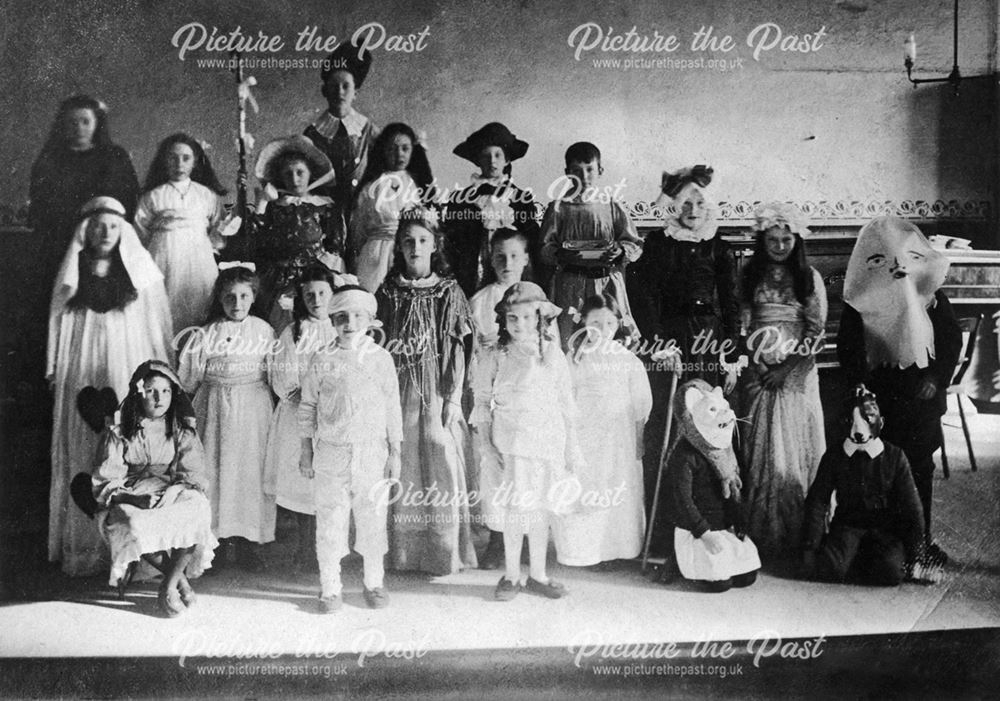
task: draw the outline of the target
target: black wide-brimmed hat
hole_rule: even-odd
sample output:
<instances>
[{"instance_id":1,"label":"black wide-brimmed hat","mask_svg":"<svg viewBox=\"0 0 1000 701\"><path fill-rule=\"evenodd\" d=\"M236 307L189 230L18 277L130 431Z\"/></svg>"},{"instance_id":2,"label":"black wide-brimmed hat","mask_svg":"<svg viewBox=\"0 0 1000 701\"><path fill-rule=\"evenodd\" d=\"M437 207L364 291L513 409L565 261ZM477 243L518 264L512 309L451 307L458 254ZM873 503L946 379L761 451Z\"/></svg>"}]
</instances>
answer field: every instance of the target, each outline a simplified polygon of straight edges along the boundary
<instances>
[{"instance_id":1,"label":"black wide-brimmed hat","mask_svg":"<svg viewBox=\"0 0 1000 701\"><path fill-rule=\"evenodd\" d=\"M321 78L324 83L333 72L340 70L345 70L353 76L355 89L359 89L367 76L371 66L372 58L371 52L366 49L360 49L348 40L340 44L328 57L321 72Z\"/></svg>"},{"instance_id":2,"label":"black wide-brimmed hat","mask_svg":"<svg viewBox=\"0 0 1000 701\"><path fill-rule=\"evenodd\" d=\"M528 143L516 138L504 124L496 122L487 124L469 136L460 144L454 148L453 153L478 165L479 155L483 148L490 146L498 146L502 148L511 162L524 156L528 149Z\"/></svg>"}]
</instances>

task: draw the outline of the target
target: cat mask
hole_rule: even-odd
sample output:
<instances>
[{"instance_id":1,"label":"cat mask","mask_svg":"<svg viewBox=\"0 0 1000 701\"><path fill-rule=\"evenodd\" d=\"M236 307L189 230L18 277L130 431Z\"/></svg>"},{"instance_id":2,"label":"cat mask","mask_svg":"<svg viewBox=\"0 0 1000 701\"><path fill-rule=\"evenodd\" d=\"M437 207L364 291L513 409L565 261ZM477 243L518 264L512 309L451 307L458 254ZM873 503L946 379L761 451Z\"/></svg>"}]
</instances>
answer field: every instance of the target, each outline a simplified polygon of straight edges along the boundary
<instances>
[{"instance_id":1,"label":"cat mask","mask_svg":"<svg viewBox=\"0 0 1000 701\"><path fill-rule=\"evenodd\" d=\"M712 465L723 486L724 496L739 499L742 486L735 454L731 443L736 421L736 417L720 387L713 387L703 380L695 379L685 383L679 388L676 403L676 413L679 418L679 435L685 437Z\"/></svg>"}]
</instances>

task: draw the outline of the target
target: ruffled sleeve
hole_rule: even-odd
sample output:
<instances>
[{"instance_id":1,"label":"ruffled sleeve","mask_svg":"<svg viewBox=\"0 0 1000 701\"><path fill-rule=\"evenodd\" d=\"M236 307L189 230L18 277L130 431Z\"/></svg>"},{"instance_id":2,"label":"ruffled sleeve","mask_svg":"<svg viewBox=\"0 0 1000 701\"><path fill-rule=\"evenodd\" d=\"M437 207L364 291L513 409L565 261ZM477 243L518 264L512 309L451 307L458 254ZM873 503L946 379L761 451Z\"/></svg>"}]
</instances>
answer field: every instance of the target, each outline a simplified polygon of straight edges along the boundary
<instances>
[{"instance_id":1,"label":"ruffled sleeve","mask_svg":"<svg viewBox=\"0 0 1000 701\"><path fill-rule=\"evenodd\" d=\"M807 552L817 550L827 527L831 498L835 488L835 480L836 464L840 457L840 450L836 448L825 453L821 459L814 479L809 488L805 503L801 548Z\"/></svg>"},{"instance_id":2,"label":"ruffled sleeve","mask_svg":"<svg viewBox=\"0 0 1000 701\"><path fill-rule=\"evenodd\" d=\"M331 204L321 208L318 214L321 228L324 233L324 249L343 257L346 244L346 235L343 218L335 205Z\"/></svg>"},{"instance_id":3,"label":"ruffled sleeve","mask_svg":"<svg viewBox=\"0 0 1000 701\"><path fill-rule=\"evenodd\" d=\"M565 355L554 343L548 352L547 362L551 363L552 369L556 376L557 400L564 423L566 440L565 453L566 465L570 470L574 470L585 463L577 432L578 413L576 407L569 365Z\"/></svg>"},{"instance_id":4,"label":"ruffled sleeve","mask_svg":"<svg viewBox=\"0 0 1000 701\"><path fill-rule=\"evenodd\" d=\"M300 373L303 363L298 356L296 345L293 338L294 324L287 327L282 331L276 352L268 357L268 382L275 394L281 399L288 399L294 392L300 388ZM301 329L305 333L306 329Z\"/></svg>"},{"instance_id":5,"label":"ruffled sleeve","mask_svg":"<svg viewBox=\"0 0 1000 701\"><path fill-rule=\"evenodd\" d=\"M128 472L128 466L124 459L127 443L121 433L119 426L114 426L107 429L102 436L96 456L97 465L92 474L94 496L100 505L104 507L109 506L113 496L123 489Z\"/></svg>"},{"instance_id":6,"label":"ruffled sleeve","mask_svg":"<svg viewBox=\"0 0 1000 701\"><path fill-rule=\"evenodd\" d=\"M148 247L152 233L150 228L154 218L154 214L153 191L147 191L140 197L134 219L134 228L143 246Z\"/></svg>"},{"instance_id":7,"label":"ruffled sleeve","mask_svg":"<svg viewBox=\"0 0 1000 701\"><path fill-rule=\"evenodd\" d=\"M671 455L667 468L668 478L665 486L666 496L671 502L670 511L673 515L674 525L690 532L695 538L699 538L712 528L701 513L693 497L694 481L694 473L697 468L696 461L704 460L686 445L684 449L676 448Z\"/></svg>"},{"instance_id":8,"label":"ruffled sleeve","mask_svg":"<svg viewBox=\"0 0 1000 701\"><path fill-rule=\"evenodd\" d=\"M180 353L178 364L178 376L185 391L194 396L205 376L208 359L207 347L213 326L211 324L193 331Z\"/></svg>"},{"instance_id":9,"label":"ruffled sleeve","mask_svg":"<svg viewBox=\"0 0 1000 701\"><path fill-rule=\"evenodd\" d=\"M627 357L628 377L633 420L643 425L648 418L652 407L652 396L648 377L642 362L637 357L630 353Z\"/></svg>"},{"instance_id":10,"label":"ruffled sleeve","mask_svg":"<svg viewBox=\"0 0 1000 701\"><path fill-rule=\"evenodd\" d=\"M542 222L540 235L542 239L541 258L544 263L551 266L557 265L556 253L562 245L561 234L559 230L559 204L558 200L550 203L546 209Z\"/></svg>"},{"instance_id":11,"label":"ruffled sleeve","mask_svg":"<svg viewBox=\"0 0 1000 701\"><path fill-rule=\"evenodd\" d=\"M473 394L474 406L468 422L473 425L492 423L493 397L494 382L499 368L499 357L502 350L496 347L490 347L483 350L477 357L470 383Z\"/></svg>"},{"instance_id":12,"label":"ruffled sleeve","mask_svg":"<svg viewBox=\"0 0 1000 701\"><path fill-rule=\"evenodd\" d=\"M146 326L145 332L151 343L151 356L155 359L162 360L172 365L175 351L173 344L174 340L174 329L167 294L162 279L159 279L138 292L139 298L135 304L141 304L141 315L137 318Z\"/></svg>"},{"instance_id":13,"label":"ruffled sleeve","mask_svg":"<svg viewBox=\"0 0 1000 701\"><path fill-rule=\"evenodd\" d=\"M668 262L668 255L666 238L662 231L655 231L648 234L644 244L643 253L634 266L630 266L627 273L628 296L634 319L644 339L665 338L661 322L661 309L663 274Z\"/></svg>"},{"instance_id":14,"label":"ruffled sleeve","mask_svg":"<svg viewBox=\"0 0 1000 701\"><path fill-rule=\"evenodd\" d=\"M728 338L734 339L738 333L739 319L739 304L737 292L736 277L732 255L729 245L717 234L713 243L713 255L715 267L715 285L724 332Z\"/></svg>"},{"instance_id":15,"label":"ruffled sleeve","mask_svg":"<svg viewBox=\"0 0 1000 701\"><path fill-rule=\"evenodd\" d=\"M220 232L220 228L224 222L225 214L222 198L210 189L206 188L206 209L208 214L207 229L208 235L214 250L219 251L225 247L225 240Z\"/></svg>"},{"instance_id":16,"label":"ruffled sleeve","mask_svg":"<svg viewBox=\"0 0 1000 701\"><path fill-rule=\"evenodd\" d=\"M180 428L175 438L175 456L172 464L173 484L184 484L196 490L204 492L207 485L205 470L205 460L203 446L196 432L189 428Z\"/></svg>"},{"instance_id":17,"label":"ruffled sleeve","mask_svg":"<svg viewBox=\"0 0 1000 701\"><path fill-rule=\"evenodd\" d=\"M379 381L384 395L386 407L386 417L387 439L390 446L398 446L403 440L402 425L402 415L400 394L398 378L395 367L390 354L386 352L378 354L381 360L379 371Z\"/></svg>"},{"instance_id":18,"label":"ruffled sleeve","mask_svg":"<svg viewBox=\"0 0 1000 701\"><path fill-rule=\"evenodd\" d=\"M803 312L805 321L804 340L809 341L813 350L813 354L818 353L822 348L822 340L824 336L828 310L828 304L824 281L818 271L811 269L814 280L814 290L804 306Z\"/></svg>"},{"instance_id":19,"label":"ruffled sleeve","mask_svg":"<svg viewBox=\"0 0 1000 701\"><path fill-rule=\"evenodd\" d=\"M318 381L318 361L311 362L308 368L301 378L301 396L297 412L297 419L299 430L299 435L304 438L313 438L317 428Z\"/></svg>"},{"instance_id":20,"label":"ruffled sleeve","mask_svg":"<svg viewBox=\"0 0 1000 701\"><path fill-rule=\"evenodd\" d=\"M614 239L623 247L625 259L629 262L634 262L639 259L642 254L643 243L634 224L622 205L616 201L611 202Z\"/></svg>"},{"instance_id":21,"label":"ruffled sleeve","mask_svg":"<svg viewBox=\"0 0 1000 701\"><path fill-rule=\"evenodd\" d=\"M371 199L368 194L372 184L369 184L357 192L348 226L347 237L348 249L356 255L360 250L365 242L367 232L370 226L370 220L373 216L372 212Z\"/></svg>"},{"instance_id":22,"label":"ruffled sleeve","mask_svg":"<svg viewBox=\"0 0 1000 701\"><path fill-rule=\"evenodd\" d=\"M465 383L465 375L472 347L471 336L475 328L471 308L467 299L455 280L445 281L447 288L442 295L439 320L439 358L440 394L447 401L456 392L460 392Z\"/></svg>"}]
</instances>

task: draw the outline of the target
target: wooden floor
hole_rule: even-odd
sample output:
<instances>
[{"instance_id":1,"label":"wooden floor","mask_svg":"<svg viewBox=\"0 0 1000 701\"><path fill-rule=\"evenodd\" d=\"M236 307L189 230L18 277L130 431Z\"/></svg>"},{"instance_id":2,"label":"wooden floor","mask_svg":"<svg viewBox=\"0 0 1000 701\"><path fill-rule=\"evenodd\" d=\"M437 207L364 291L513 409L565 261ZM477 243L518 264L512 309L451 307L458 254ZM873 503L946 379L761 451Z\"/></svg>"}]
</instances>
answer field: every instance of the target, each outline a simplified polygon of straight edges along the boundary
<instances>
[{"instance_id":1,"label":"wooden floor","mask_svg":"<svg viewBox=\"0 0 1000 701\"><path fill-rule=\"evenodd\" d=\"M258 576L227 568L197 581L198 605L174 621L156 614L154 584L135 584L124 601L118 601L104 578L68 579L43 561L43 542L29 513L18 523L5 519L5 604L0 607L0 659L0 667L44 697L49 673L73 661L90 682L108 659L142 658L148 672L201 692L265 689L270 694L293 688L322 692L425 690L431 696L477 689L488 680L526 696L549 695L543 680L588 695L619 688L599 675L608 673L637 694L668 689L682 696L776 690L764 680L801 680L804 695L815 676L832 675L846 684L879 683L909 664L927 678L913 690L925 692L948 679L953 693L958 668L964 685L978 684L984 669L997 664L1000 623L1000 416L976 416L970 419L980 471L971 473L956 415L946 430L953 475L936 480L934 514L937 539L955 560L937 586L909 584L889 589L807 583L767 570L751 588L719 595L700 594L679 583L666 586L649 581L634 563L609 572L553 566L553 574L567 584L571 595L557 602L525 594L506 604L493 601L492 592L500 573L476 570L441 578L389 574L390 608L380 611L367 610L360 595L359 561L345 560L345 608L333 617L316 613L317 578L289 575L291 521L285 522L278 542L267 546L268 571ZM681 657L667 660L673 673L635 666L608 672L602 664L621 661L622 645L663 645L675 643ZM710 641L733 641L735 653L726 659L698 659ZM820 655L809 660L782 659L780 652L794 639L803 651L819 642ZM680 662L714 664L711 680L680 677ZM391 670L410 686L391 685L383 676ZM117 672L108 676L124 686L107 687L118 694L129 682ZM754 664L754 651L784 645ZM721 661L745 667L720 674ZM104 687L84 684L77 691L95 693ZM24 667L13 659L46 659ZM987 654L975 670L964 665ZM292 665L282 672L263 663Z\"/></svg>"}]
</instances>

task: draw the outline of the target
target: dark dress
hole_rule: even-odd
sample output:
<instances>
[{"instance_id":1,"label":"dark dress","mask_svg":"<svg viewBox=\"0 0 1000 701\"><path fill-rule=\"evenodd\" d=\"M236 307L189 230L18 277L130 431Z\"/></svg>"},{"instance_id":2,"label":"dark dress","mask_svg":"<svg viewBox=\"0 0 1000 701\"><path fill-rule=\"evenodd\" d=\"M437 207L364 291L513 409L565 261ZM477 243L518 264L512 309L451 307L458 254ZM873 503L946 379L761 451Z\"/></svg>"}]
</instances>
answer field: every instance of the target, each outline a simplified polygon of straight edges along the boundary
<instances>
[{"instance_id":1,"label":"dark dress","mask_svg":"<svg viewBox=\"0 0 1000 701\"><path fill-rule=\"evenodd\" d=\"M490 182L477 183L453 194L444 211L443 223L446 234L447 256L460 286L467 297L471 298L476 292L493 279L489 249L489 232L484 225L482 213L477 200L482 197L494 196L507 199L514 214L514 228L524 234L528 242L529 265L522 279L535 282L547 290L548 278L540 256L542 240L537 219L535 203L530 191L522 190L508 181L500 186Z\"/></svg>"},{"instance_id":2,"label":"dark dress","mask_svg":"<svg viewBox=\"0 0 1000 701\"><path fill-rule=\"evenodd\" d=\"M734 505L724 498L722 483L709 463L691 444L687 439L682 437L678 441L667 464L663 493L665 522L672 527L678 527L691 532L698 539L709 530L726 530L737 522Z\"/></svg>"},{"instance_id":3,"label":"dark dress","mask_svg":"<svg viewBox=\"0 0 1000 701\"><path fill-rule=\"evenodd\" d=\"M345 126L327 111L317 121L306 128L304 134L321 151L330 159L335 173L335 182L331 187L323 188L322 193L333 198L341 221L339 225L343 231L347 230L358 187L367 168L371 149L379 130L368 118L355 112L356 118L365 122L358 135L350 135Z\"/></svg>"},{"instance_id":4,"label":"dark dress","mask_svg":"<svg viewBox=\"0 0 1000 701\"><path fill-rule=\"evenodd\" d=\"M648 511L653 493L663 445L671 372L648 357L671 339L681 351L686 370L677 383L699 377L714 385L721 385L724 377L717 354L708 352L709 347L702 348L700 353L692 353L692 346L699 333L719 344L726 339L735 340L739 323L735 276L731 251L720 235L703 242L683 242L668 236L661 229L647 235L640 259L627 270L627 288L634 316L643 340L640 355L646 365L654 400L652 410L644 432L644 471ZM659 529L653 538L659 547L664 535Z\"/></svg>"},{"instance_id":5,"label":"dark dress","mask_svg":"<svg viewBox=\"0 0 1000 701\"><path fill-rule=\"evenodd\" d=\"M897 584L902 580L904 563L915 559L923 539L923 511L906 458L902 450L890 443L885 443L884 451L874 459L861 450L848 457L841 446L834 447L824 455L807 498L802 549L817 553L820 578L842 581L853 571L865 578L881 584ZM832 496L836 492L837 505L828 533L824 536Z\"/></svg>"},{"instance_id":6,"label":"dark dress","mask_svg":"<svg viewBox=\"0 0 1000 701\"><path fill-rule=\"evenodd\" d=\"M75 151L65 147L45 148L32 166L30 188L29 225L32 229L37 243L32 250L24 251L25 260L30 260L33 272L30 277L32 284L18 291L24 301L20 307L26 310L24 323L18 335L25 350L23 370L26 377L42 379L45 372L45 357L30 350L44 347L47 333L47 320L53 283L79 220L79 209L96 196L113 196L125 207L127 220L132 220L139 193L139 183L128 153L118 145L95 146L87 151Z\"/></svg>"},{"instance_id":7,"label":"dark dress","mask_svg":"<svg viewBox=\"0 0 1000 701\"><path fill-rule=\"evenodd\" d=\"M343 258L345 237L338 211L334 204L302 203L281 205L276 202L269 205L263 215L258 216L253 237L253 258L260 276L260 292L258 298L258 307L278 334L291 320L291 314L276 307L278 298L293 289L296 280L307 267L320 263L319 258L327 251Z\"/></svg>"},{"instance_id":8,"label":"dark dress","mask_svg":"<svg viewBox=\"0 0 1000 701\"><path fill-rule=\"evenodd\" d=\"M454 279L433 277L415 283L390 274L377 292L378 312L398 374L403 422L403 438L401 449L400 498L391 504L389 566L397 570L417 570L443 576L477 564L471 535L467 486L467 429L463 418L448 426L443 425L443 404L454 399L463 386L474 324L468 302Z\"/></svg>"},{"instance_id":9,"label":"dark dress","mask_svg":"<svg viewBox=\"0 0 1000 701\"><path fill-rule=\"evenodd\" d=\"M50 281L54 278L79 218L79 210L87 202L97 196L110 196L119 201L126 209L126 219L132 221L139 192L139 183L129 155L122 147L110 144L81 151L60 147L43 150L31 169L29 223L39 239L39 246L33 253L33 260L45 270L39 270L39 278Z\"/></svg>"},{"instance_id":10,"label":"dark dress","mask_svg":"<svg viewBox=\"0 0 1000 701\"><path fill-rule=\"evenodd\" d=\"M852 307L845 303L840 322L837 346L838 359L850 386L862 382L875 394L885 423L880 436L903 449L909 462L924 509L925 531L929 535L934 465L932 455L941 445L942 436L940 420L947 408L947 389L956 368L962 345L962 334L950 302L944 293L939 290L935 293L934 304L927 310L933 327L935 354L926 368L868 367L862 316ZM923 400L916 396L924 379L932 379L938 390L934 398Z\"/></svg>"}]
</instances>

